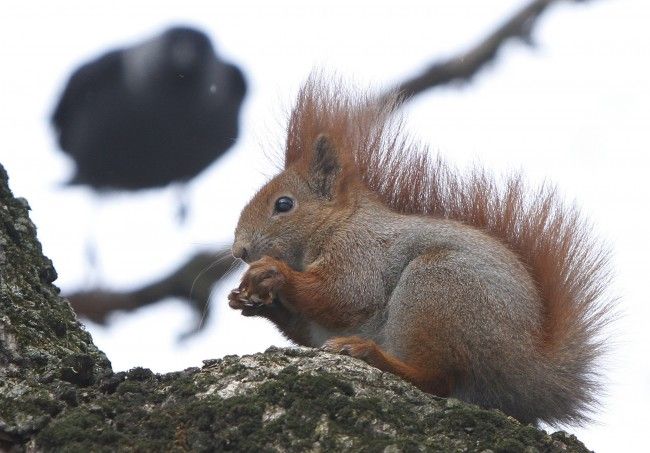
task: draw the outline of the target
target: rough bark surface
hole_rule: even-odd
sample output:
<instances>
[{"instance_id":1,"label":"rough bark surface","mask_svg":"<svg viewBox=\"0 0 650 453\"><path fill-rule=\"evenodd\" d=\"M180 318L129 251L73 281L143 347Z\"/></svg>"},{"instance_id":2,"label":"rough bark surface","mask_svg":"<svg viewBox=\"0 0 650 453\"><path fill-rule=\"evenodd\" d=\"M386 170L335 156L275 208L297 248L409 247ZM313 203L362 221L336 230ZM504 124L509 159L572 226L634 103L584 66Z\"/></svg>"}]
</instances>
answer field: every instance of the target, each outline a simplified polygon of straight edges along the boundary
<instances>
[{"instance_id":1,"label":"rough bark surface","mask_svg":"<svg viewBox=\"0 0 650 453\"><path fill-rule=\"evenodd\" d=\"M43 256L34 225L29 218L27 201L13 197L7 186L7 174L0 165L0 448L13 444L20 444L30 439L60 413L79 402L79 394L111 372L110 364L104 354L95 347L89 335L76 320L68 303L58 295L58 290L52 283L57 276L51 261Z\"/></svg>"},{"instance_id":2,"label":"rough bark surface","mask_svg":"<svg viewBox=\"0 0 650 453\"><path fill-rule=\"evenodd\" d=\"M574 437L561 432L549 434L534 427L521 424L502 413L428 395L396 377L370 367L361 361L310 349L269 349L264 353L206 361L205 366L159 376L144 368L114 374L105 355L98 350L52 282L57 278L51 262L43 256L24 200L13 198L7 186L7 175L0 165L0 451L383 451L584 452L589 451Z\"/></svg>"}]
</instances>

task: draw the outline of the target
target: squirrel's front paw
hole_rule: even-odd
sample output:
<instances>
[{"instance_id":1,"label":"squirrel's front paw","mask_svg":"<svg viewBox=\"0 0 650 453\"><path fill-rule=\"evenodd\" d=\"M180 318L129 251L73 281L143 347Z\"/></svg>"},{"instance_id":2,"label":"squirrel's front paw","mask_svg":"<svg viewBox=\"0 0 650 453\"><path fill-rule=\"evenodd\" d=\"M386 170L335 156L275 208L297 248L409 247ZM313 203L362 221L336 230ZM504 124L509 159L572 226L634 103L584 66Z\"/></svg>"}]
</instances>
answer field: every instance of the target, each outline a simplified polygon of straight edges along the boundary
<instances>
[{"instance_id":1,"label":"squirrel's front paw","mask_svg":"<svg viewBox=\"0 0 650 453\"><path fill-rule=\"evenodd\" d=\"M272 304L274 298L283 287L286 282L285 272L287 271L287 265L279 260L266 256L252 263L247 271L244 275L241 283L238 289L232 291L229 297L229 303L231 307L236 309L253 307Z\"/></svg>"}]
</instances>

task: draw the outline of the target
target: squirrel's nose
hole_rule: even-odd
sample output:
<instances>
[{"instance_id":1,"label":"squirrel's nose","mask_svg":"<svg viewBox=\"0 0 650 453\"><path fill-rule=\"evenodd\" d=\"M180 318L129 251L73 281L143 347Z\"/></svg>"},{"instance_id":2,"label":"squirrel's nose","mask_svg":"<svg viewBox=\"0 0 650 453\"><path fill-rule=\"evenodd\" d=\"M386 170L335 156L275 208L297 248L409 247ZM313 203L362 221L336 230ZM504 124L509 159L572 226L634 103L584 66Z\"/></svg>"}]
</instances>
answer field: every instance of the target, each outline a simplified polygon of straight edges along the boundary
<instances>
[{"instance_id":1,"label":"squirrel's nose","mask_svg":"<svg viewBox=\"0 0 650 453\"><path fill-rule=\"evenodd\" d=\"M245 261L248 256L248 251L246 247L242 244L237 242L235 242L232 247L232 255L236 258L237 258L241 259Z\"/></svg>"}]
</instances>

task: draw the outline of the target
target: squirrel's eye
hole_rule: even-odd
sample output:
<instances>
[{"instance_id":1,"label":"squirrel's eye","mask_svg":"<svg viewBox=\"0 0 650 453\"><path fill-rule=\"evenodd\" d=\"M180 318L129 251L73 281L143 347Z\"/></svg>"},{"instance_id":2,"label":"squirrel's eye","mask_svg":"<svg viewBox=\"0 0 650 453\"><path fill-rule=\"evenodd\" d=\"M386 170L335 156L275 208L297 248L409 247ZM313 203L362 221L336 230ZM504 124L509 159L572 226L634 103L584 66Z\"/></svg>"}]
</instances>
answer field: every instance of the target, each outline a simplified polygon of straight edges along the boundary
<instances>
[{"instance_id":1,"label":"squirrel's eye","mask_svg":"<svg viewBox=\"0 0 650 453\"><path fill-rule=\"evenodd\" d=\"M291 210L294 206L294 201L293 199L289 197L285 196L281 197L276 200L274 208L276 212L281 213L287 212Z\"/></svg>"}]
</instances>

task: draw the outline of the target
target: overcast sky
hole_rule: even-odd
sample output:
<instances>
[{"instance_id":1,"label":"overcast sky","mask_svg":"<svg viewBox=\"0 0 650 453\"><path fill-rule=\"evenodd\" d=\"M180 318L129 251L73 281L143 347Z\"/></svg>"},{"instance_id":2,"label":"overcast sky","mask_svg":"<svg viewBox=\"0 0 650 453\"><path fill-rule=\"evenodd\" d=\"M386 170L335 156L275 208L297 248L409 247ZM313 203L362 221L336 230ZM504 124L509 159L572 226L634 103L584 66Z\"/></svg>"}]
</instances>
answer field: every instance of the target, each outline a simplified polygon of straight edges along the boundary
<instances>
[{"instance_id":1,"label":"overcast sky","mask_svg":"<svg viewBox=\"0 0 650 453\"><path fill-rule=\"evenodd\" d=\"M0 21L0 161L7 168L15 195L27 197L46 254L53 259L60 277L57 284L68 291L96 283L123 289L162 275L197 250L230 244L240 208L275 169L268 156L280 152L287 112L300 83L314 67L325 67L362 86L388 86L440 57L453 54L472 43L524 2L512 0L358 1L135 2L12 2L5 4ZM561 3L542 18L536 33L536 50L512 42L469 86L440 89L418 97L406 108L408 130L459 166L478 161L497 172L520 168L534 181L556 181L568 200L576 200L614 251L615 283L611 292L619 297L624 316L611 332L614 353L608 363L612 383L597 423L574 430L590 448L600 451L621 451L645 444L646 408L650 406L650 376L647 289L649 194L648 186L650 43L648 34L649 6L641 0L600 1L583 4ZM241 66L251 86L243 110L241 139L228 155L190 184L190 220L181 228L175 221L175 192L171 189L105 197L98 209L94 195L82 188L64 189L57 187L72 173L71 163L57 151L46 119L72 68L103 51L145 38L172 24L190 24L205 30L214 40L221 56ZM204 333L179 345L175 339L194 319L181 303L171 300L132 315L117 315L109 328L88 325L98 346L107 353L117 371L141 364L160 372L200 365L202 359L259 351L288 343L265 321L241 317L227 308L226 294L237 282L237 274L213 293L213 316ZM99 243L100 277L88 272L83 249L91 236Z\"/></svg>"}]
</instances>

